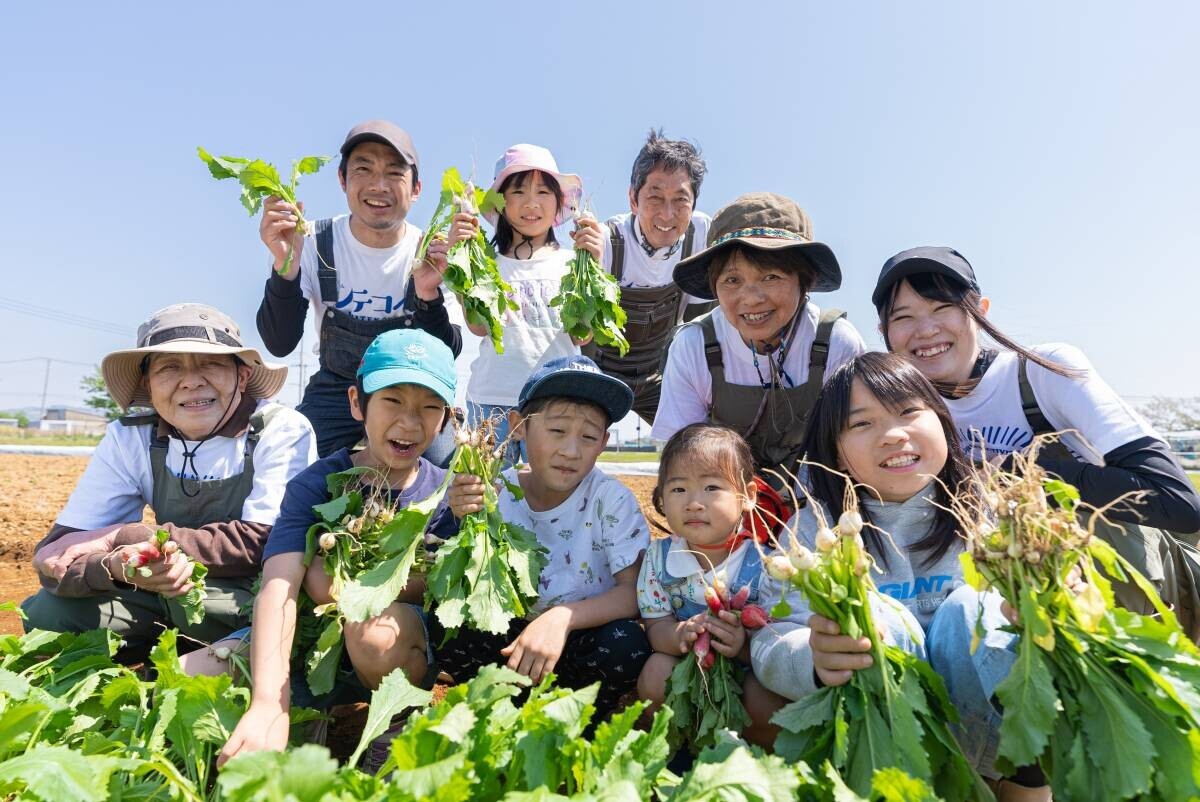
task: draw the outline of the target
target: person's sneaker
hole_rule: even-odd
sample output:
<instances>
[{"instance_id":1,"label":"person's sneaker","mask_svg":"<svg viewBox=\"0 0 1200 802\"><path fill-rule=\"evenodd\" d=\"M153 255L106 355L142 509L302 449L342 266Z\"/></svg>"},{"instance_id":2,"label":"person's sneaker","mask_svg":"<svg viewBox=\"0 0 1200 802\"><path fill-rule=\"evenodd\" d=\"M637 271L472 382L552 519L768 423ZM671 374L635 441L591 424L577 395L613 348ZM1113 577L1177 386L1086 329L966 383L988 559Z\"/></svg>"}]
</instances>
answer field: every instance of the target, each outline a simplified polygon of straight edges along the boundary
<instances>
[{"instance_id":1,"label":"person's sneaker","mask_svg":"<svg viewBox=\"0 0 1200 802\"><path fill-rule=\"evenodd\" d=\"M376 775L390 757L390 746L392 742L401 732L407 719L407 714L393 717L389 727L380 735L373 739L359 760L359 769L365 773L372 775Z\"/></svg>"}]
</instances>

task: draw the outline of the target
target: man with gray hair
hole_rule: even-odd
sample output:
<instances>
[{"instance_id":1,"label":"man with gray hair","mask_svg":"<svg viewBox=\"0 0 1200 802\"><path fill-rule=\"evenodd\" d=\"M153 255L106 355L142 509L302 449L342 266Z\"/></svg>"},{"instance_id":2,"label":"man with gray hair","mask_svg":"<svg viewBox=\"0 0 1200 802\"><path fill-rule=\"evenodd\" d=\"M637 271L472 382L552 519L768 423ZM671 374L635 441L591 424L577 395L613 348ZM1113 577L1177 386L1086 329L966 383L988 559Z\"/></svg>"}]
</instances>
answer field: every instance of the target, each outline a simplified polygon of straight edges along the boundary
<instances>
[{"instance_id":1,"label":"man with gray hair","mask_svg":"<svg viewBox=\"0 0 1200 802\"><path fill-rule=\"evenodd\" d=\"M707 168L697 147L686 140L666 139L661 130L652 129L634 161L628 194L631 212L615 216L606 221L610 237L604 256L604 266L621 285L621 305L628 315L625 332L631 348L624 358L613 347L590 345L584 351L607 373L627 383L635 393L633 411L651 425L658 405L662 378L659 364L676 324L695 318L712 308L713 303L686 294L673 282L672 273L677 262L704 247L711 218L694 207Z\"/></svg>"}]
</instances>

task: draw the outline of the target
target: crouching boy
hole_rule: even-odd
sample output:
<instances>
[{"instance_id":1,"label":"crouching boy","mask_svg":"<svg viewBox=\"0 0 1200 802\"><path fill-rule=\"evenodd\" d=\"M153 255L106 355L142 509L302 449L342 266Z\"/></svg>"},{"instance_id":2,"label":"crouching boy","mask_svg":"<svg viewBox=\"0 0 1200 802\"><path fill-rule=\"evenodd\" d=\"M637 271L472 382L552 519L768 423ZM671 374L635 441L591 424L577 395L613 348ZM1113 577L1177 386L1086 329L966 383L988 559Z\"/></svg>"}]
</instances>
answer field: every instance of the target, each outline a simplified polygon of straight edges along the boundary
<instances>
[{"instance_id":1,"label":"crouching boy","mask_svg":"<svg viewBox=\"0 0 1200 802\"><path fill-rule=\"evenodd\" d=\"M529 377L509 418L513 436L524 441L529 465L504 472L508 481L520 486L524 497L518 500L506 489L499 490L499 507L503 519L531 530L549 554L539 580L539 597L530 619L514 621L508 633L499 636L463 629L443 645L444 631L433 615L429 621L429 633L435 645L438 666L460 682L468 680L485 664L502 663L536 681L553 671L562 685L578 687L600 681L596 717L603 718L613 711L620 696L634 689L638 675L651 650L637 618L636 585L642 554L649 544L649 528L631 491L596 467L596 460L607 443L609 426L629 413L633 394L622 381L605 375L587 357L573 356L552 360ZM447 498L456 519L483 508L484 487L479 477L460 475L453 479Z\"/></svg>"},{"instance_id":2,"label":"crouching boy","mask_svg":"<svg viewBox=\"0 0 1200 802\"><path fill-rule=\"evenodd\" d=\"M396 330L379 335L366 351L349 394L351 413L365 425L367 448L352 454L344 448L313 464L288 484L278 520L266 544L262 588L255 602L250 650L252 702L221 753L220 763L242 751L285 748L289 726L288 713L293 691L308 693L301 677L289 678L289 663L296 627L297 596L302 585L317 604L329 602L330 581L319 559L306 570L303 564L307 529L318 520L312 506L328 501L326 476L360 466L378 470L377 482L386 482L398 507L427 499L442 482L446 472L420 456L447 422L455 390L455 369L451 349L428 333L417 330ZM412 684L431 686L429 642L420 605L424 582L412 581L381 615L360 623L347 623L344 632L346 655L362 688L373 690L390 671L402 667ZM185 666L190 673L215 673L229 670L210 651ZM456 524L444 505L432 517L429 530L444 537L456 532ZM235 646L246 638L243 630L219 645ZM304 699L306 705L335 701Z\"/></svg>"}]
</instances>

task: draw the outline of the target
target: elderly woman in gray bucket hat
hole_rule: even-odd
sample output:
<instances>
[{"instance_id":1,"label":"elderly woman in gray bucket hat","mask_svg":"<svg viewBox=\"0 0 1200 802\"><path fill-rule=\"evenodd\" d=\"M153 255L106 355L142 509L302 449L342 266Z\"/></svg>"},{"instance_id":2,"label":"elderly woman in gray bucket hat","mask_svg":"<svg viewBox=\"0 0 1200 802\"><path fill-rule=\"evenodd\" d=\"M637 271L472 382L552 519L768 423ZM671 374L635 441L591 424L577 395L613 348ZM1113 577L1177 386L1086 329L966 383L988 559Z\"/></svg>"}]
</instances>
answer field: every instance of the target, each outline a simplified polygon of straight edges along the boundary
<instances>
[{"instance_id":1,"label":"elderly woman in gray bucket hat","mask_svg":"<svg viewBox=\"0 0 1200 802\"><path fill-rule=\"evenodd\" d=\"M718 300L718 309L678 330L669 349L652 437L664 440L686 425L703 421L724 424L738 430L749 443L759 472L776 487L783 484L774 473L796 472L807 417L827 374L866 349L860 336L839 310L820 310L810 299L810 293L834 291L841 285L841 270L831 248L814 240L810 218L794 201L773 193L744 194L717 212L709 229L706 249L676 265L673 280L683 291L698 298Z\"/></svg>"},{"instance_id":2,"label":"elderly woman in gray bucket hat","mask_svg":"<svg viewBox=\"0 0 1200 802\"><path fill-rule=\"evenodd\" d=\"M315 437L307 418L268 399L282 388L288 369L263 362L257 350L244 346L237 324L218 310L198 304L181 304L161 309L139 327L136 347L108 354L100 365L111 398L124 410L133 406L149 408L111 423L80 480L47 536L39 543L33 560L44 588L23 603L27 627L61 631L81 631L101 627L112 629L135 651L152 643L166 625L200 640L211 640L246 622L240 611L249 600L265 542L277 515L287 481L316 459ZM209 567L204 621L189 626L176 597L188 592L192 560ZM168 530L180 551L148 564L148 575L123 570L139 548L159 528ZM149 504L156 524L143 524L143 508Z\"/></svg>"}]
</instances>

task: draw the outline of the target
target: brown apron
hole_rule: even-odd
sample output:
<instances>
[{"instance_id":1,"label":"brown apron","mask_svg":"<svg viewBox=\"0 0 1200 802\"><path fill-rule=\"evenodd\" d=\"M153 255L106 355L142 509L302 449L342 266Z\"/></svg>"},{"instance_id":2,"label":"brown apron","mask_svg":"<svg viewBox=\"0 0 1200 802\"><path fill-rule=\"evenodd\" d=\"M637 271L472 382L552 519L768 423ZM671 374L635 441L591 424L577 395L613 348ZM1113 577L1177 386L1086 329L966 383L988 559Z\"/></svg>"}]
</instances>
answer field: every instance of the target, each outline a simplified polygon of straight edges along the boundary
<instances>
[{"instance_id":1,"label":"brown apron","mask_svg":"<svg viewBox=\"0 0 1200 802\"><path fill-rule=\"evenodd\" d=\"M653 424L661 393L663 358L680 317L684 294L678 286L673 283L658 287L621 287L620 305L627 315L624 333L630 345L629 351L623 358L615 347L590 343L582 349L584 354L594 360L604 373L619 379L631 387L634 394L633 411L649 424ZM619 284L623 276L624 238L618 225L610 226L611 273ZM695 228L693 223L688 226L681 249L683 259L691 255ZM707 311L712 305L689 305L686 312L697 315Z\"/></svg>"}]
</instances>

